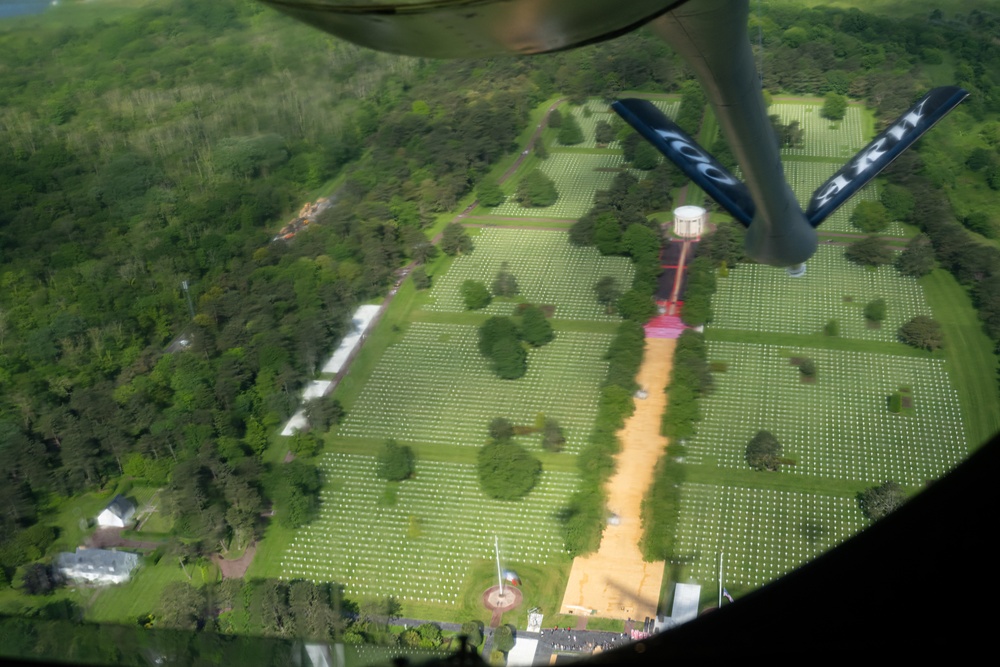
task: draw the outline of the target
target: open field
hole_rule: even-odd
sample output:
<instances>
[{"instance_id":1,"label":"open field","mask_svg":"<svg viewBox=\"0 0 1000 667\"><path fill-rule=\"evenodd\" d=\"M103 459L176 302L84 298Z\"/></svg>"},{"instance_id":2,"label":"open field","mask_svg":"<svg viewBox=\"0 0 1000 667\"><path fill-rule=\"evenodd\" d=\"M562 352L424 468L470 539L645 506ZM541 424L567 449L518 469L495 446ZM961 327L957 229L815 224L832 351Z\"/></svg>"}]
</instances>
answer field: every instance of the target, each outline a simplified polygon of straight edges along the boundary
<instances>
[{"instance_id":1,"label":"open field","mask_svg":"<svg viewBox=\"0 0 1000 667\"><path fill-rule=\"evenodd\" d=\"M930 315L931 311L920 285L915 278L903 276L892 266L882 266L874 270L851 263L843 257L844 248L837 246L821 246L814 257L807 262L807 274L799 278L789 278L783 269L757 264L741 265L727 277L718 279L718 290L713 300L714 319L711 326L727 329L740 329L777 333L810 334L820 332L830 319L839 320L840 337L864 340L892 342L897 340L897 330L905 322L917 315ZM863 314L864 306L870 301L881 297L887 301L887 315L880 328L868 328Z\"/></svg>"},{"instance_id":2,"label":"open field","mask_svg":"<svg viewBox=\"0 0 1000 667\"><path fill-rule=\"evenodd\" d=\"M460 292L461 283L469 279L483 281L489 288L504 261L509 264L509 269L517 281L522 299L531 303L556 306L553 317L557 319L617 321L617 315L607 315L596 299L593 286L601 276L613 276L622 287L631 285L633 274L632 264L626 258L601 256L595 248L571 246L566 232L487 228L474 237L475 250L470 254L456 258L447 273L436 279L430 294L430 302L425 308L431 311L466 312ZM512 315L517 303L511 300L496 300L482 312L492 315Z\"/></svg>"},{"instance_id":3,"label":"open field","mask_svg":"<svg viewBox=\"0 0 1000 667\"><path fill-rule=\"evenodd\" d=\"M531 426L539 412L557 420L565 431L567 452L578 451L593 427L599 389L608 365L603 359L612 335L558 331L554 340L545 346L528 352L528 374L516 381L499 380L477 348L477 327L449 324L414 322L400 344L390 347L369 377L356 404L337 433L340 437L394 438L405 441L479 447L488 441L487 427L492 419L503 416L516 424ZM518 439L529 448L539 449L538 436L524 436Z\"/></svg>"},{"instance_id":4,"label":"open field","mask_svg":"<svg viewBox=\"0 0 1000 667\"><path fill-rule=\"evenodd\" d=\"M393 485L377 478L375 457L332 453L321 460L326 482L320 517L298 532L282 562L282 578L292 579L298 577L342 583L348 596L395 595L401 599L446 604L457 604L465 576L474 561L492 558L494 535L498 535L506 565L517 570L517 564L543 565L560 558L564 552L556 516L576 484L575 474L544 472L536 488L522 501L507 502L491 500L480 491L474 465L417 460L415 478Z\"/></svg>"},{"instance_id":5,"label":"open field","mask_svg":"<svg viewBox=\"0 0 1000 667\"><path fill-rule=\"evenodd\" d=\"M638 547L642 532L641 505L644 497L653 481L653 464L666 450L667 440L660 433L661 416L666 405L665 389L670 373L676 341L671 339L647 339L643 362L636 377L639 385L648 388L649 394L645 400L636 400L636 408L619 433L622 449L615 457L615 473L607 482L607 508L618 516L619 524L605 526L598 553L574 559L561 609L564 614L588 615L593 610L601 617L623 619L652 617L657 614L664 567L662 562L645 562Z\"/></svg>"},{"instance_id":6,"label":"open field","mask_svg":"<svg viewBox=\"0 0 1000 667\"><path fill-rule=\"evenodd\" d=\"M687 442L687 462L746 470L745 445L759 429L772 432L784 446L783 456L796 463L782 468L780 475L810 476L877 484L888 479L913 487L943 475L968 455L957 392L951 388L944 359L926 359L876 354L731 343L709 343L709 360L727 362L727 372L715 374L716 390L701 402L704 418L695 437ZM888 412L887 397L904 386L912 389L915 414L903 417ZM816 383L801 383L799 369L790 362L795 357L811 357L819 368Z\"/></svg>"}]
</instances>

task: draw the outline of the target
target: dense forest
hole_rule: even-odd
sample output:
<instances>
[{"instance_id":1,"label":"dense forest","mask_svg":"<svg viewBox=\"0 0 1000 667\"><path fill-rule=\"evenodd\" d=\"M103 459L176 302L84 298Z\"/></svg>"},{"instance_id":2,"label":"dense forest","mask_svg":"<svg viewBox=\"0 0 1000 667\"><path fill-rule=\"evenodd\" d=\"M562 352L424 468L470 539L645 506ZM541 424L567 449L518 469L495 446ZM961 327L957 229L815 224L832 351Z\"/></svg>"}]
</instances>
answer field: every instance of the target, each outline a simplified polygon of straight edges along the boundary
<instances>
[{"instance_id":1,"label":"dense forest","mask_svg":"<svg viewBox=\"0 0 1000 667\"><path fill-rule=\"evenodd\" d=\"M703 107L682 64L667 47L644 31L585 49L543 57L444 62L388 56L354 47L294 23L249 0L222 2L170 0L84 25L34 23L32 29L0 28L0 400L0 587L14 580L18 568L41 557L55 537L39 520L81 491L113 490L122 478L162 487L180 550L195 555L243 547L262 531L261 513L275 501L286 510L276 518L293 526L307 519L318 484L306 442L298 465L274 468L262 457L297 402L298 391L343 333L355 305L385 294L398 268L427 248L427 231L439 214L450 211L513 146L532 109L555 96L611 98L626 90L683 92L686 116L697 122ZM860 12L779 5L752 19L751 35L761 28L763 84L774 94L843 94L866 101L888 123L931 84L957 82L973 94L951 120L963 138L935 132L891 171L901 218L923 227L936 248L938 260L970 288L993 338L1000 338L1000 253L989 239L1000 235L996 201L1000 185L1000 17L984 13L889 20ZM604 253L633 255L639 269L636 282L620 309L640 322L656 275L644 213L667 204L662 193L677 182L673 169L653 166L643 182L621 177L572 231L574 242L597 245ZM289 241L273 240L276 231L304 201L331 191L333 204L308 231ZM575 551L590 548L601 501L581 492L567 512ZM597 433L581 464L600 481L615 444L613 427ZM608 378L606 408L631 389L631 380ZM184 353L166 352L169 342L182 334L192 343ZM196 316L190 317L181 282L190 284ZM629 160L642 159L641 143L628 138ZM636 327L626 322L620 336L628 338Z\"/></svg>"},{"instance_id":2,"label":"dense forest","mask_svg":"<svg viewBox=\"0 0 1000 667\"><path fill-rule=\"evenodd\" d=\"M308 516L316 473L268 466L262 458L278 426L295 408L297 392L341 335L356 304L385 293L396 269L427 247L426 226L474 188L488 168L511 149L533 106L558 93L610 95L627 87L667 88L674 58L657 42L643 35L551 59L500 59L477 62L438 62L385 56L332 40L251 2L209 3L175 0L83 26L48 25L0 34L0 125L5 139L0 146L0 283L0 459L4 463L0 491L0 583L13 580L16 568L46 552L50 531L22 531L80 491L114 488L120 478L167 488L163 496L182 550L193 555L242 547L261 532L261 511L280 498L279 518L294 526ZM289 242L273 240L274 232L314 190L337 179L331 205L307 232ZM191 345L184 353L165 352L168 342L182 335ZM190 284L196 313L191 321L181 284Z\"/></svg>"}]
</instances>

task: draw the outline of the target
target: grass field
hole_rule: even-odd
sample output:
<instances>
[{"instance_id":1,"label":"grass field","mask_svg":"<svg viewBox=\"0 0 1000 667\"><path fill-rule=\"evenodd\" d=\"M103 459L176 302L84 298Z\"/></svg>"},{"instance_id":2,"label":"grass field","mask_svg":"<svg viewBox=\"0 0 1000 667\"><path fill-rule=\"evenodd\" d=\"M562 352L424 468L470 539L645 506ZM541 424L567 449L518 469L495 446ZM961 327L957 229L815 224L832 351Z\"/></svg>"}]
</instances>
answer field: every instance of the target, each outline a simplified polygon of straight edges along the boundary
<instances>
[{"instance_id":1,"label":"grass field","mask_svg":"<svg viewBox=\"0 0 1000 667\"><path fill-rule=\"evenodd\" d=\"M587 145L554 149L546 162L532 156L504 188L510 193L523 173L538 166L553 176L563 196L555 207L527 210L510 203L487 212L497 226L473 231L476 250L468 256L439 259L432 267L434 288L416 294L407 283L338 392L348 408L347 420L327 437L322 463L326 482L320 519L302 530L270 533L249 574L338 580L359 597L393 593L404 598L404 613L420 618L488 618L478 598L491 581L491 535L499 534L506 559L521 575L532 604L554 613L568 576L570 560L562 550L555 518L575 486L574 457L591 427L604 366L603 357L615 319L597 307L591 287L600 275L614 275L623 286L631 283L631 267L623 260L569 245L564 232L502 228L522 217L571 219L588 209L595 191L610 184L622 156ZM899 275L891 266L872 271L847 263L841 246L822 246L801 279L789 279L783 270L751 264L739 267L721 282L714 302L715 320L707 330L711 360L727 362L727 372L715 374L716 390L704 403L699 433L687 442L680 516L668 571L677 580L702 582L709 598L720 551L726 552L727 584L735 594L747 593L851 536L866 525L855 496L861 490L891 477L912 492L948 471L997 424L996 389L982 369L996 363L958 286L936 274L919 282ZM474 472L476 447L485 441L488 421L497 415L530 425L539 411L560 421L568 435L567 454L540 453L546 471L541 485L522 503L500 503L482 498ZM865 141L872 120L857 106L836 126L818 119L818 103L781 103L775 106L786 120L797 116L807 129L805 149L785 154L788 178L802 201ZM513 384L495 379L476 349L475 326L491 314L512 314L521 300L555 307L556 341L529 354L529 375ZM933 355L898 344L895 331L904 320L933 310L940 318L949 315L947 351ZM465 311L458 289L468 278L491 283L502 262L508 262L522 293L475 313ZM376 478L372 453L387 436L412 444L418 459L416 478L393 486ZM773 431L784 444L788 464L778 473L754 473L744 464L744 444L759 428ZM890 306L881 328L868 328L862 314L866 302L883 296ZM911 415L889 414L886 398L904 385L915 399ZM802 383L791 358L806 355L819 364L818 382ZM574 108L586 135L606 113L602 103L592 103L589 116ZM847 209L830 219L820 231L852 232ZM820 331L831 318L839 321L840 336L824 337ZM859 197L875 199L878 191L871 185ZM520 439L537 452L536 435ZM894 225L888 233L903 236L907 231Z\"/></svg>"},{"instance_id":2,"label":"grass field","mask_svg":"<svg viewBox=\"0 0 1000 667\"><path fill-rule=\"evenodd\" d=\"M900 275L893 266L882 266L873 271L850 262L843 257L844 248L839 246L821 246L814 257L807 262L807 274L799 278L790 278L783 269L756 264L741 265L726 278L719 278L717 292L713 301L714 317L711 325L726 329L739 329L776 333L811 334L820 332L830 319L837 319L841 338L895 342L899 326L916 315L930 315L931 311L920 285L916 279ZM876 298L884 298L887 303L886 317L879 328L868 328L863 313L865 305Z\"/></svg>"},{"instance_id":3,"label":"grass field","mask_svg":"<svg viewBox=\"0 0 1000 667\"><path fill-rule=\"evenodd\" d=\"M624 158L620 152L606 152L584 153L568 149L551 148L549 158L532 163L554 181L559 197L555 204L545 207L524 207L512 199L520 178L527 174L529 170L523 169L502 188L508 196L508 200L499 206L479 211L498 216L528 217L579 218L592 207L594 194L599 190L608 189L617 173L626 168ZM641 171L629 169L636 177L641 177Z\"/></svg>"},{"instance_id":4,"label":"grass field","mask_svg":"<svg viewBox=\"0 0 1000 667\"><path fill-rule=\"evenodd\" d=\"M388 495L390 484L377 478L375 457L333 453L321 461L326 482L321 517L299 532L282 561L282 577L339 581L349 596L395 595L402 600L457 605L465 576L474 561L491 559L495 534L499 539L506 564L516 570L519 564L544 565L560 560L564 550L555 515L576 484L573 474L545 472L536 488L522 501L494 501L480 491L474 465L418 461L414 478L395 485Z\"/></svg>"},{"instance_id":5,"label":"grass field","mask_svg":"<svg viewBox=\"0 0 1000 667\"><path fill-rule=\"evenodd\" d=\"M357 403L337 432L340 437L395 438L401 441L479 447L488 440L487 426L494 417L508 417L514 424L531 426L539 412L557 420L565 431L567 452L579 451L593 426L599 389L608 365L603 360L611 335L560 331L552 342L528 353L528 373L517 381L499 380L477 348L477 327L463 325L414 322L401 342L389 348L369 377ZM538 448L538 436L519 437L528 448Z\"/></svg>"},{"instance_id":6,"label":"grass field","mask_svg":"<svg viewBox=\"0 0 1000 667\"><path fill-rule=\"evenodd\" d=\"M473 253L456 258L447 273L435 281L426 310L446 312L465 312L465 306L459 291L462 283L469 279L481 281L490 286L503 263L507 262L519 286L521 300L537 304L555 306L553 317L559 319L603 321L617 321L617 316L607 314L596 300L593 286L601 276L613 276L622 288L631 285L633 274L632 264L626 258L601 256L595 248L572 246L564 232L544 232L529 230L486 228L474 237L475 249ZM491 315L511 315L516 307L516 301L497 300L481 312Z\"/></svg>"},{"instance_id":7,"label":"grass field","mask_svg":"<svg viewBox=\"0 0 1000 667\"><path fill-rule=\"evenodd\" d=\"M709 360L728 363L728 371L715 374L716 389L702 404L704 419L695 438L687 441L687 462L740 470L746 469L744 447L758 430L771 431L784 446L783 456L795 463L782 468L781 476L795 475L876 484L888 479L913 487L943 475L969 454L957 393L950 385L944 360L863 353L732 343L710 342ZM903 386L913 389L914 415L902 416L888 412L888 396ZM792 358L812 357L819 370L816 383L803 383Z\"/></svg>"},{"instance_id":8,"label":"grass field","mask_svg":"<svg viewBox=\"0 0 1000 667\"><path fill-rule=\"evenodd\" d=\"M775 102L768 109L768 114L777 114L786 125L796 119L804 132L804 146L797 148L782 148L782 156L808 156L833 158L832 162L841 163L855 154L864 144L866 139L864 113L863 107L849 104L843 121L832 121L820 116L822 99L815 102Z\"/></svg>"},{"instance_id":9,"label":"grass field","mask_svg":"<svg viewBox=\"0 0 1000 667\"><path fill-rule=\"evenodd\" d=\"M725 586L737 594L758 588L829 549L864 527L865 521L854 498L761 488L691 483L683 486L684 505L681 511L675 546L675 563L682 564L688 576L704 585L717 580L720 552L724 554Z\"/></svg>"},{"instance_id":10,"label":"grass field","mask_svg":"<svg viewBox=\"0 0 1000 667\"><path fill-rule=\"evenodd\" d=\"M319 518L298 531L269 531L248 575L340 581L354 599L393 593L403 601L405 614L421 618L490 620L479 597L491 583L493 534L499 535L505 564L519 572L531 605L557 611L569 569L557 517L577 485L575 456L593 427L599 390L607 367L604 357L618 320L598 307L592 286L601 275L614 275L623 286L631 283L632 267L624 258L602 257L592 249L572 247L563 231L489 228L471 231L476 249L467 256L439 259L430 267L434 286L429 292L416 292L405 284L337 393L347 408L347 419L327 436L322 462L325 484ZM525 500L505 503L484 498L475 475L476 451L487 439L488 421L503 415L519 425L532 426L540 412L560 422L567 440L564 453L541 452L538 434L516 437L543 461L543 479ZM491 314L510 314L522 300L554 307L555 340L528 353L528 375L516 381L498 380L477 348L477 325ZM458 291L462 281L472 278L490 283L505 260L519 283L521 296L496 303L482 312L466 312ZM389 436L413 446L418 464L414 478L392 486L376 478L374 452Z\"/></svg>"}]
</instances>

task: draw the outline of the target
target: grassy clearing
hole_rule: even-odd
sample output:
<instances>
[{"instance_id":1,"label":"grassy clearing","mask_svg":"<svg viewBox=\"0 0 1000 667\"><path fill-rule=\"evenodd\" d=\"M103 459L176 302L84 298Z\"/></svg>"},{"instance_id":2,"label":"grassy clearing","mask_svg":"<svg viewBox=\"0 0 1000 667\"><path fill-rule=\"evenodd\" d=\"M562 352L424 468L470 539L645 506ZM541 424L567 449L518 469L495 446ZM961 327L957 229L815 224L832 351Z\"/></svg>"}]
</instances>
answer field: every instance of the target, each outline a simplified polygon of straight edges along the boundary
<instances>
[{"instance_id":1,"label":"grassy clearing","mask_svg":"<svg viewBox=\"0 0 1000 667\"><path fill-rule=\"evenodd\" d=\"M970 443L974 448L985 443L1000 430L1000 398L997 386L997 358L993 351L993 343L983 330L981 323L972 307L968 294L948 272L938 269L920 280L935 315L944 330L946 345L944 353L949 361L948 368L951 380L961 398L965 432Z\"/></svg>"},{"instance_id":2,"label":"grassy clearing","mask_svg":"<svg viewBox=\"0 0 1000 667\"><path fill-rule=\"evenodd\" d=\"M128 584L103 587L99 589L91 589L80 587L88 620L96 622L108 622L132 624L141 616L152 611L167 585L174 581L185 582L198 586L218 580L218 569L211 563L203 567L195 565L187 565L187 571L191 576L190 580L176 561L165 556L157 565L145 563L136 570Z\"/></svg>"}]
</instances>

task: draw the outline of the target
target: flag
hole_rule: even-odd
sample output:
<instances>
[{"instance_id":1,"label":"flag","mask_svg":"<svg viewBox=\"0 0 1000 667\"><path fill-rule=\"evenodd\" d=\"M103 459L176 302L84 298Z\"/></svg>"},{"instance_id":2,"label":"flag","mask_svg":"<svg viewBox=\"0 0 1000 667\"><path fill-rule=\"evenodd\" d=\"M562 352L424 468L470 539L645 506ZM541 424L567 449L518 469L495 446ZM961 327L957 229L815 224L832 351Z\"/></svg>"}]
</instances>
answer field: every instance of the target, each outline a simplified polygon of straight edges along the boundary
<instances>
[{"instance_id":1,"label":"flag","mask_svg":"<svg viewBox=\"0 0 1000 667\"><path fill-rule=\"evenodd\" d=\"M723 588L723 596L731 603L735 602L733 598L730 594L726 588Z\"/></svg>"}]
</instances>

